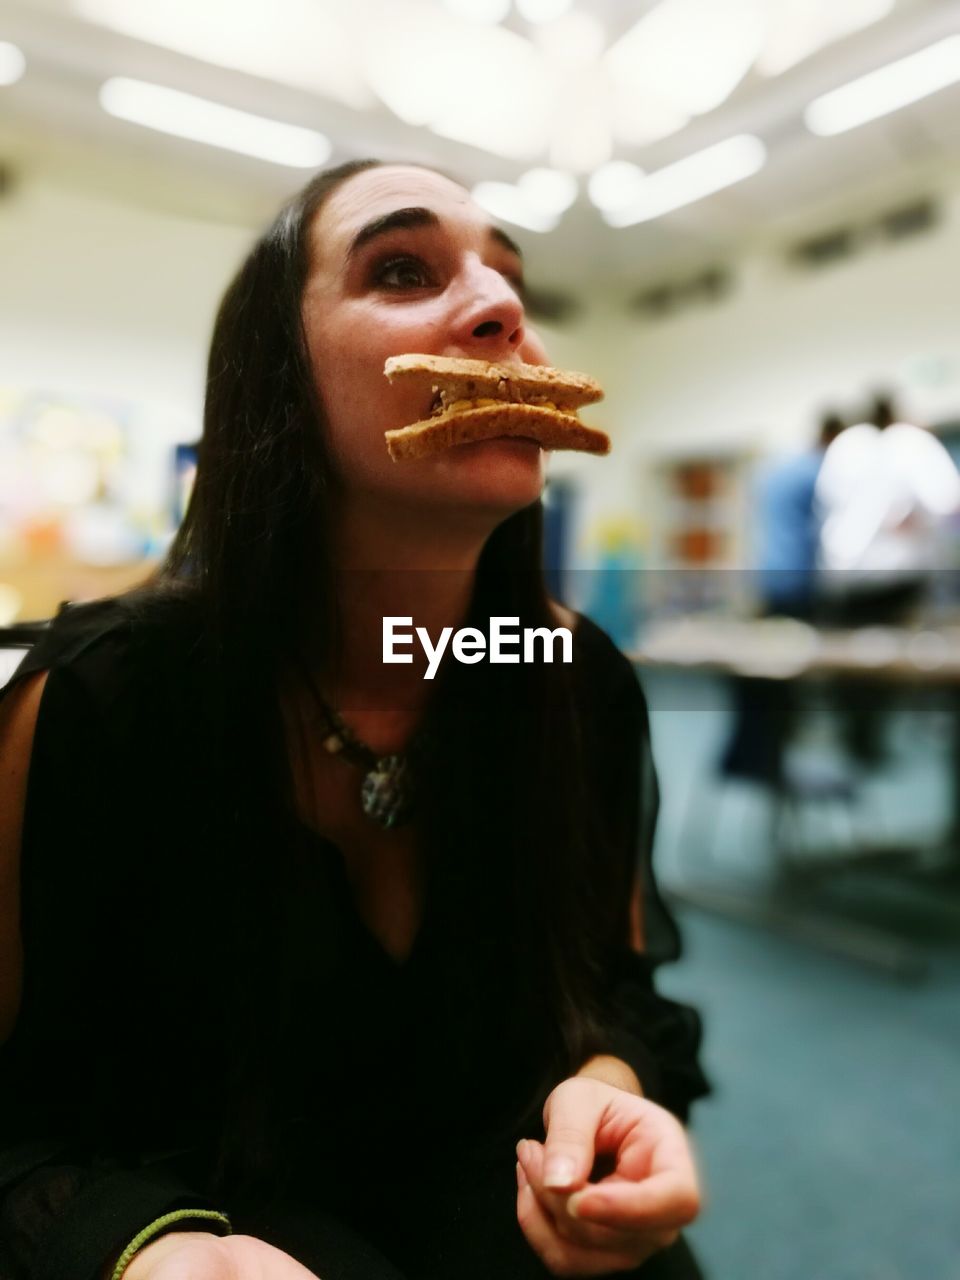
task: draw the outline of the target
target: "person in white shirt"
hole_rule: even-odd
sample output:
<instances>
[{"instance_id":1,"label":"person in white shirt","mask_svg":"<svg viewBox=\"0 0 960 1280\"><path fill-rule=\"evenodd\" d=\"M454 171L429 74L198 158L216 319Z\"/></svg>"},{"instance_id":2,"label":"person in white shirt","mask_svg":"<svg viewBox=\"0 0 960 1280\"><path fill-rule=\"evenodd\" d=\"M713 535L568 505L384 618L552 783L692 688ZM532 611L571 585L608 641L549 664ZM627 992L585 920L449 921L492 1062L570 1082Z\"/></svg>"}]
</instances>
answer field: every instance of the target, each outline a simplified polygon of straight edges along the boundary
<instances>
[{"instance_id":1,"label":"person in white shirt","mask_svg":"<svg viewBox=\"0 0 960 1280\"><path fill-rule=\"evenodd\" d=\"M944 565L942 541L946 520L960 510L960 475L948 451L929 430L899 420L888 398L878 397L870 420L850 427L838 436L825 455L817 479L815 499L821 518L819 560L822 595L828 600L827 619L839 625L876 625L902 622L923 598L933 572Z\"/></svg>"},{"instance_id":2,"label":"person in white shirt","mask_svg":"<svg viewBox=\"0 0 960 1280\"><path fill-rule=\"evenodd\" d=\"M926 601L935 571L947 567L943 538L949 518L960 510L960 475L948 451L930 431L900 420L888 397L878 396L869 420L847 428L827 450L816 481L815 503L820 519L818 586L819 619L824 625L844 627L893 626L908 624ZM872 768L885 760L884 727L889 691L882 683L861 679L840 684L835 694L848 753L861 764Z\"/></svg>"}]
</instances>

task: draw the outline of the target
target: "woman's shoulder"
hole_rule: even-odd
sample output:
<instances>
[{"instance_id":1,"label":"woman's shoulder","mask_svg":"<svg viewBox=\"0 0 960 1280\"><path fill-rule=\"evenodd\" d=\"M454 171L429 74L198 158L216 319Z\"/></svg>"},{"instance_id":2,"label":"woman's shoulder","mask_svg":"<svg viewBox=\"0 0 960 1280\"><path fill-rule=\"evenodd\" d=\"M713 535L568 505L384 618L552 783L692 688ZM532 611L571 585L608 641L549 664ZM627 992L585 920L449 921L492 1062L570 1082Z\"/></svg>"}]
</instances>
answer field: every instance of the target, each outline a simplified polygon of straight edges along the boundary
<instances>
[{"instance_id":1,"label":"woman's shoulder","mask_svg":"<svg viewBox=\"0 0 960 1280\"><path fill-rule=\"evenodd\" d=\"M144 590L82 603L66 603L43 629L14 674L14 682L34 672L48 671L59 684L68 684L102 710L131 705L133 691L150 687L158 678L185 668L195 648L198 632L195 610L189 599Z\"/></svg>"},{"instance_id":2,"label":"woman's shoulder","mask_svg":"<svg viewBox=\"0 0 960 1280\"><path fill-rule=\"evenodd\" d=\"M558 605L553 605L554 614L573 634L574 671L581 681L624 693L631 691L639 694L640 688L633 662L605 631L587 615L575 612Z\"/></svg>"},{"instance_id":3,"label":"woman's shoulder","mask_svg":"<svg viewBox=\"0 0 960 1280\"><path fill-rule=\"evenodd\" d=\"M577 613L573 635L572 687L581 727L596 750L616 752L625 746L649 741L650 730L648 706L644 690L633 661L598 624L586 615Z\"/></svg>"}]
</instances>

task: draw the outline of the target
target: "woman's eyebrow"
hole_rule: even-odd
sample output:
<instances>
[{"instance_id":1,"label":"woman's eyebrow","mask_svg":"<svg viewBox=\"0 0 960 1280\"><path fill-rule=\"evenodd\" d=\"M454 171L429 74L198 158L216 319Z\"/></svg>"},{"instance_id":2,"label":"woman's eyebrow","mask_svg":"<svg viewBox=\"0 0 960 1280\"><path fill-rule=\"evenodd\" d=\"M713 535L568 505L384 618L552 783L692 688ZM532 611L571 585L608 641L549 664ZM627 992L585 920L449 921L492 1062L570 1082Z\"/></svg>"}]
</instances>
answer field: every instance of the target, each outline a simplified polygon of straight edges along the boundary
<instances>
[{"instance_id":1,"label":"woman's eyebrow","mask_svg":"<svg viewBox=\"0 0 960 1280\"><path fill-rule=\"evenodd\" d=\"M507 233L497 226L491 226L489 229L489 238L498 243L512 253L523 263L523 253L517 244Z\"/></svg>"},{"instance_id":2,"label":"woman's eyebrow","mask_svg":"<svg viewBox=\"0 0 960 1280\"><path fill-rule=\"evenodd\" d=\"M352 260L366 244L377 238L397 229L414 229L424 227L436 227L441 225L441 221L437 214L431 210L423 207L410 207L395 210L371 220L360 229L352 239L347 251L347 261ZM488 237L517 256L523 262L522 252L509 235L497 226L489 226Z\"/></svg>"}]
</instances>

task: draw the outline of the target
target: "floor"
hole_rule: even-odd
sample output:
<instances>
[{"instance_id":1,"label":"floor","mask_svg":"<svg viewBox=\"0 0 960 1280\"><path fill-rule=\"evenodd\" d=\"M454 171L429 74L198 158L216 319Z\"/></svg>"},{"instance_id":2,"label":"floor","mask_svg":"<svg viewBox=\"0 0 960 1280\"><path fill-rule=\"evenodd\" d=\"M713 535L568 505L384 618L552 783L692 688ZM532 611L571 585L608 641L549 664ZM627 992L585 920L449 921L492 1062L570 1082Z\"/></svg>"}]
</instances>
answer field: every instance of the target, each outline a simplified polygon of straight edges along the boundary
<instances>
[{"instance_id":1,"label":"floor","mask_svg":"<svg viewBox=\"0 0 960 1280\"><path fill-rule=\"evenodd\" d=\"M692 1126L706 1190L706 1210L690 1234L710 1280L958 1280L960 1276L960 945L931 944L931 969L921 985L906 985L869 969L743 925L687 911L680 915L687 955L661 979L661 989L699 1007L705 1018L705 1063L717 1092L697 1105Z\"/></svg>"},{"instance_id":2,"label":"floor","mask_svg":"<svg viewBox=\"0 0 960 1280\"><path fill-rule=\"evenodd\" d=\"M907 979L778 932L674 903L686 943L683 960L661 972L661 989L699 1007L706 1022L704 1061L717 1092L695 1108L691 1133L699 1154L706 1195L705 1210L689 1233L709 1280L960 1280L960 878L890 867L828 879L817 900L822 911L855 918L868 927L893 930L924 958L925 973ZM770 871L768 801L754 792L723 797L718 820L712 761L725 724L722 690L701 688L681 699L676 688L658 688L651 697L654 742L664 795L664 817L656 857L661 884L678 888L697 868L721 882L761 881ZM879 838L935 840L948 816L944 725L930 709L903 708L891 722L889 763L860 790L858 821Z\"/></svg>"}]
</instances>

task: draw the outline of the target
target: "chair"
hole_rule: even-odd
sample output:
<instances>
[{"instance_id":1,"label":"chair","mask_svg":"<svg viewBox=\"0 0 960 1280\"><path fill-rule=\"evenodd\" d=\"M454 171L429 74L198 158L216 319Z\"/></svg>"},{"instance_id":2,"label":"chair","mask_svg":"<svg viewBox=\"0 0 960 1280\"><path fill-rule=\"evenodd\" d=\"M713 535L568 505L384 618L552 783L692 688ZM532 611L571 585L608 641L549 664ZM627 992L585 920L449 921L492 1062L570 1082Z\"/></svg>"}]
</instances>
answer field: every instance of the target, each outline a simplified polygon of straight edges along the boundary
<instances>
[{"instance_id":1,"label":"chair","mask_svg":"<svg viewBox=\"0 0 960 1280\"><path fill-rule=\"evenodd\" d=\"M728 681L731 717L727 737L714 762L712 777L690 807L681 828L682 868L689 878L742 872L795 895L815 886L822 876L849 866L865 865L863 850L865 843L862 779L846 757L814 742L804 745L817 721L817 703L806 692L784 680L736 676Z\"/></svg>"}]
</instances>

